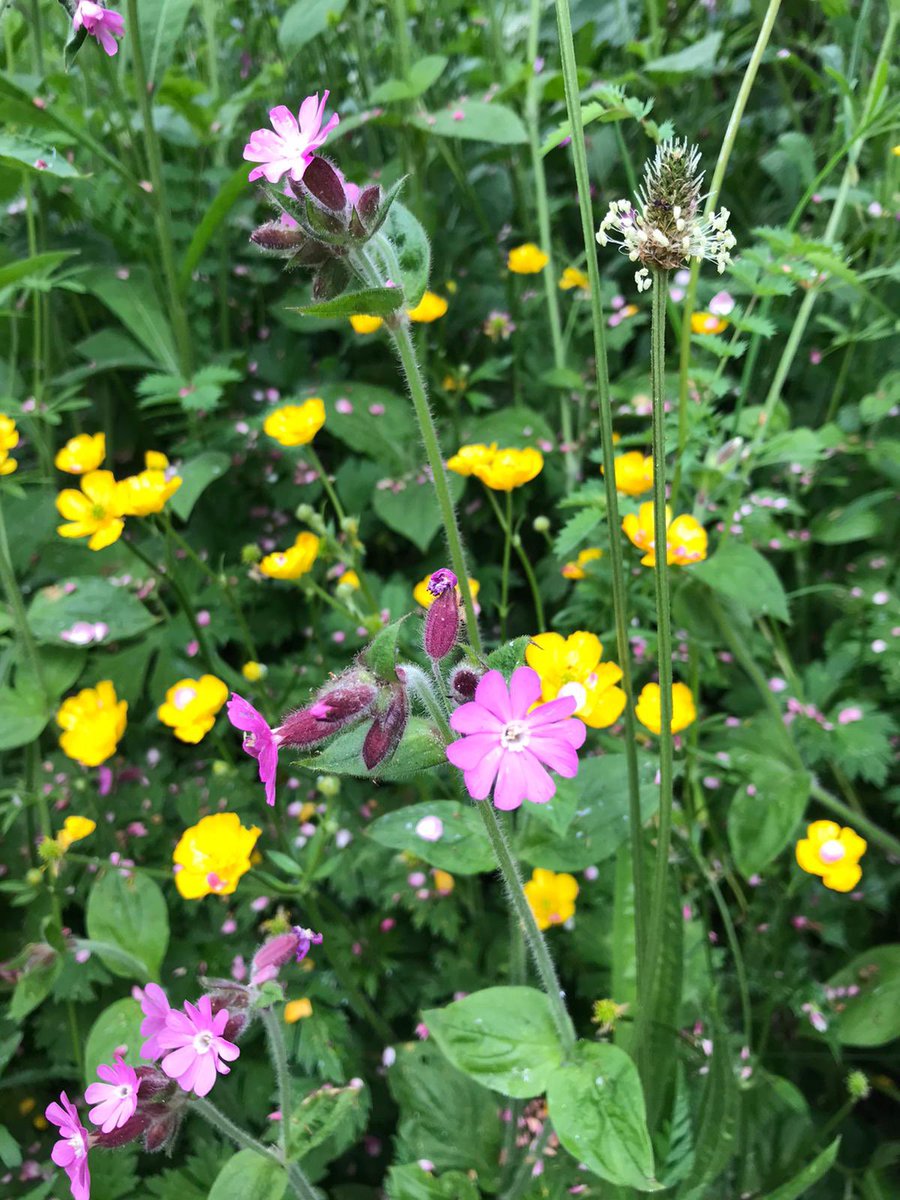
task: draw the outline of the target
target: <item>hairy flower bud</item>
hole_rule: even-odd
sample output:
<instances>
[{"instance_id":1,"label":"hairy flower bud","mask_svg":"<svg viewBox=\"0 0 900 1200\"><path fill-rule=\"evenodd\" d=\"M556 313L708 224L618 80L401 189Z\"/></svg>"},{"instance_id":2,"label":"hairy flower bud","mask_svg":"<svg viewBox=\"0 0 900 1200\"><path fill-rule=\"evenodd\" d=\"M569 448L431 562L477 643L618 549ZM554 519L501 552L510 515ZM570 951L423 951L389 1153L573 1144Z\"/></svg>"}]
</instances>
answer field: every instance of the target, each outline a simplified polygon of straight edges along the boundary
<instances>
[{"instance_id":1,"label":"hairy flower bud","mask_svg":"<svg viewBox=\"0 0 900 1200\"><path fill-rule=\"evenodd\" d=\"M343 177L328 160L315 154L310 160L305 169L300 186L307 192L321 205L333 212L344 212L348 204Z\"/></svg>"},{"instance_id":2,"label":"hairy flower bud","mask_svg":"<svg viewBox=\"0 0 900 1200\"><path fill-rule=\"evenodd\" d=\"M303 747L317 744L350 723L360 720L370 712L375 703L378 693L373 676L365 670L355 668L346 672L320 691L312 704L287 716L276 732L281 744Z\"/></svg>"},{"instance_id":3,"label":"hairy flower bud","mask_svg":"<svg viewBox=\"0 0 900 1200\"><path fill-rule=\"evenodd\" d=\"M147 1113L151 1117L144 1136L144 1146L146 1151L151 1153L168 1148L174 1140L180 1127L184 1112L184 1104L172 1102L165 1105L155 1105L152 1110L148 1108Z\"/></svg>"},{"instance_id":4,"label":"hairy flower bud","mask_svg":"<svg viewBox=\"0 0 900 1200\"><path fill-rule=\"evenodd\" d=\"M270 252L282 254L288 253L292 254L301 248L307 240L305 235L301 231L289 228L277 222L267 222L254 230L250 237L250 241L262 249Z\"/></svg>"},{"instance_id":5,"label":"hairy flower bud","mask_svg":"<svg viewBox=\"0 0 900 1200\"><path fill-rule=\"evenodd\" d=\"M409 718L409 702L405 688L396 683L389 690L389 698L383 711L378 713L368 731L362 747L362 757L366 768L370 770L390 757L395 751L405 729Z\"/></svg>"},{"instance_id":6,"label":"hairy flower bud","mask_svg":"<svg viewBox=\"0 0 900 1200\"><path fill-rule=\"evenodd\" d=\"M439 661L447 655L456 643L460 622L460 604L456 588L457 578L453 571L443 568L432 574L427 586L429 592L436 597L426 612L424 634L424 650L432 660Z\"/></svg>"},{"instance_id":7,"label":"hairy flower bud","mask_svg":"<svg viewBox=\"0 0 900 1200\"><path fill-rule=\"evenodd\" d=\"M357 201L356 210L365 223L369 223L375 218L381 205L382 199L382 188L378 185L371 185L362 190Z\"/></svg>"},{"instance_id":8,"label":"hairy flower bud","mask_svg":"<svg viewBox=\"0 0 900 1200\"><path fill-rule=\"evenodd\" d=\"M450 673L449 684L452 699L458 704L466 703L474 699L475 692L482 673L468 664L461 664Z\"/></svg>"},{"instance_id":9,"label":"hairy flower bud","mask_svg":"<svg viewBox=\"0 0 900 1200\"><path fill-rule=\"evenodd\" d=\"M93 1136L93 1144L105 1149L112 1149L120 1147L133 1141L144 1135L151 1123L151 1113L146 1109L138 1109L124 1124L111 1130L107 1133L97 1130Z\"/></svg>"},{"instance_id":10,"label":"hairy flower bud","mask_svg":"<svg viewBox=\"0 0 900 1200\"><path fill-rule=\"evenodd\" d=\"M139 1105L145 1100L168 1090L174 1090L173 1081L158 1068L154 1066L139 1066L135 1070L140 1082L140 1094Z\"/></svg>"}]
</instances>

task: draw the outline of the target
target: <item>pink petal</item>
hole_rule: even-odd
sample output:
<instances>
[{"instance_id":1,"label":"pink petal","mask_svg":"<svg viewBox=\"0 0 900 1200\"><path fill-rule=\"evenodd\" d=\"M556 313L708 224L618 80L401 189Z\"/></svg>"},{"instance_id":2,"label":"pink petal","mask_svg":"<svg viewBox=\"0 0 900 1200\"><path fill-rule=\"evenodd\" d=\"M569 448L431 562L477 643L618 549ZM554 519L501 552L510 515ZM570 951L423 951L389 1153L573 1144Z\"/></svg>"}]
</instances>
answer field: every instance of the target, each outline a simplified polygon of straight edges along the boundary
<instances>
[{"instance_id":1,"label":"pink petal","mask_svg":"<svg viewBox=\"0 0 900 1200\"><path fill-rule=\"evenodd\" d=\"M551 769L563 776L569 778L574 777L578 770L578 757L576 751L569 743L558 739L532 736L528 746L529 752Z\"/></svg>"},{"instance_id":2,"label":"pink petal","mask_svg":"<svg viewBox=\"0 0 900 1200\"><path fill-rule=\"evenodd\" d=\"M486 733L471 735L449 744L446 749L447 758L453 765L465 771L475 770L481 760L493 750L501 748L497 734Z\"/></svg>"},{"instance_id":3,"label":"pink petal","mask_svg":"<svg viewBox=\"0 0 900 1200\"><path fill-rule=\"evenodd\" d=\"M198 1058L197 1065L192 1086L192 1090L199 1096L206 1096L215 1083L217 1073L213 1053L208 1053Z\"/></svg>"},{"instance_id":4,"label":"pink petal","mask_svg":"<svg viewBox=\"0 0 900 1200\"><path fill-rule=\"evenodd\" d=\"M180 1081L185 1074L189 1071L196 1057L196 1052L190 1044L174 1050L162 1059L161 1066L166 1075Z\"/></svg>"},{"instance_id":5,"label":"pink petal","mask_svg":"<svg viewBox=\"0 0 900 1200\"><path fill-rule=\"evenodd\" d=\"M74 1174L70 1173L70 1184L73 1200L90 1200L90 1177L88 1161L86 1155L76 1166Z\"/></svg>"},{"instance_id":6,"label":"pink petal","mask_svg":"<svg viewBox=\"0 0 900 1200\"><path fill-rule=\"evenodd\" d=\"M579 704L574 696L565 696L540 705L527 715L528 724L532 728L554 722L561 722L566 718L572 716Z\"/></svg>"},{"instance_id":7,"label":"pink petal","mask_svg":"<svg viewBox=\"0 0 900 1200\"><path fill-rule=\"evenodd\" d=\"M499 671L493 670L483 676L476 687L475 702L485 708L504 723L509 721L514 717L505 680Z\"/></svg>"},{"instance_id":8,"label":"pink petal","mask_svg":"<svg viewBox=\"0 0 900 1200\"><path fill-rule=\"evenodd\" d=\"M106 1101L109 1097L110 1092L116 1091L113 1086L107 1083L95 1083L89 1085L84 1094L84 1098L88 1104L94 1104Z\"/></svg>"},{"instance_id":9,"label":"pink petal","mask_svg":"<svg viewBox=\"0 0 900 1200\"><path fill-rule=\"evenodd\" d=\"M476 702L468 702L455 709L450 718L450 726L457 732L465 734L476 734L494 732L499 736L505 722L484 706Z\"/></svg>"},{"instance_id":10,"label":"pink petal","mask_svg":"<svg viewBox=\"0 0 900 1200\"><path fill-rule=\"evenodd\" d=\"M104 1080L109 1084L116 1084L118 1075L114 1067L106 1064L100 1064L97 1069L97 1074L100 1079Z\"/></svg>"},{"instance_id":11,"label":"pink petal","mask_svg":"<svg viewBox=\"0 0 900 1200\"><path fill-rule=\"evenodd\" d=\"M74 1148L66 1141L56 1141L51 1151L51 1160L58 1166L64 1169L69 1167L76 1157Z\"/></svg>"},{"instance_id":12,"label":"pink petal","mask_svg":"<svg viewBox=\"0 0 900 1200\"><path fill-rule=\"evenodd\" d=\"M217 1043L217 1049L219 1057L229 1062L234 1061L239 1057L240 1053L239 1047L233 1043L224 1039L219 1039Z\"/></svg>"},{"instance_id":13,"label":"pink petal","mask_svg":"<svg viewBox=\"0 0 900 1200\"><path fill-rule=\"evenodd\" d=\"M526 797L527 777L525 770L525 755L521 752L507 752L502 756L494 789L493 801L496 808L506 811L518 808Z\"/></svg>"},{"instance_id":14,"label":"pink petal","mask_svg":"<svg viewBox=\"0 0 900 1200\"><path fill-rule=\"evenodd\" d=\"M70 1118L66 1111L57 1102L53 1102L46 1107L45 1114L48 1121L55 1125L60 1127L64 1124L69 1122Z\"/></svg>"},{"instance_id":15,"label":"pink petal","mask_svg":"<svg viewBox=\"0 0 900 1200\"><path fill-rule=\"evenodd\" d=\"M471 797L477 800L485 799L489 794L502 759L504 751L497 745L494 750L487 754L477 766L464 773L464 781Z\"/></svg>"},{"instance_id":16,"label":"pink petal","mask_svg":"<svg viewBox=\"0 0 900 1200\"><path fill-rule=\"evenodd\" d=\"M320 102L318 93L305 98L300 107L298 115L299 130L307 140L318 132L321 126L321 120L329 93L326 90Z\"/></svg>"},{"instance_id":17,"label":"pink petal","mask_svg":"<svg viewBox=\"0 0 900 1200\"><path fill-rule=\"evenodd\" d=\"M511 677L509 689L511 711L514 717L521 719L525 717L531 705L540 699L542 690L540 676L531 667L523 666L516 669Z\"/></svg>"},{"instance_id":18,"label":"pink petal","mask_svg":"<svg viewBox=\"0 0 900 1200\"><path fill-rule=\"evenodd\" d=\"M274 130L279 137L292 141L299 136L300 131L297 119L286 106L280 105L270 110L269 117Z\"/></svg>"}]
</instances>

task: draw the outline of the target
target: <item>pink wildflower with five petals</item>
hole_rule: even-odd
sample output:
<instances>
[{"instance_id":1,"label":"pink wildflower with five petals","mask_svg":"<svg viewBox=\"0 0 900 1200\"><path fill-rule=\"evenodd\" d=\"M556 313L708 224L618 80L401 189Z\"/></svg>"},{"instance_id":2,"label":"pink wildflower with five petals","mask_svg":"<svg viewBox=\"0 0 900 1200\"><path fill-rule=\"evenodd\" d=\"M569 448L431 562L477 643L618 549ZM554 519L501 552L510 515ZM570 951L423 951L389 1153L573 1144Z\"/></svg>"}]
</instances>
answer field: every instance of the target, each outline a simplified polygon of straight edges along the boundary
<instances>
[{"instance_id":1,"label":"pink wildflower with five petals","mask_svg":"<svg viewBox=\"0 0 900 1200\"><path fill-rule=\"evenodd\" d=\"M90 1200L90 1175L88 1161L89 1135L87 1130L81 1123L75 1108L63 1090L60 1095L60 1101L49 1104L45 1111L46 1119L59 1128L59 1138L51 1152L52 1161L67 1173L74 1200Z\"/></svg>"},{"instance_id":2,"label":"pink wildflower with five petals","mask_svg":"<svg viewBox=\"0 0 900 1200\"><path fill-rule=\"evenodd\" d=\"M259 777L265 786L266 803L274 806L278 753L282 740L278 732L272 730L262 715L247 701L235 693L227 704L226 709L229 721L235 728L244 733L243 746L244 750L258 761Z\"/></svg>"},{"instance_id":3,"label":"pink wildflower with five petals","mask_svg":"<svg viewBox=\"0 0 900 1200\"><path fill-rule=\"evenodd\" d=\"M158 984L150 982L143 990L140 1002L144 1018L140 1028L141 1035L148 1039L141 1047L141 1057L156 1061L162 1054L163 1049L158 1039L160 1034L166 1027L171 1007L165 992Z\"/></svg>"},{"instance_id":4,"label":"pink wildflower with five petals","mask_svg":"<svg viewBox=\"0 0 900 1200\"><path fill-rule=\"evenodd\" d=\"M86 1102L95 1106L88 1111L91 1121L100 1127L103 1133L109 1133L125 1124L133 1115L137 1107L137 1097L141 1082L134 1069L125 1063L121 1055L115 1054L113 1067L102 1063L96 1070L101 1082L90 1083L85 1093Z\"/></svg>"},{"instance_id":5,"label":"pink wildflower with five petals","mask_svg":"<svg viewBox=\"0 0 900 1200\"><path fill-rule=\"evenodd\" d=\"M170 1052L162 1059L161 1066L166 1075L176 1080L182 1089L203 1097L212 1089L217 1073L226 1074L231 1070L225 1063L236 1060L240 1053L239 1047L222 1036L229 1019L228 1009L222 1008L213 1016L209 995L203 995L195 1005L185 1001L184 1012L173 1010L168 1015L166 1029L159 1034L159 1045Z\"/></svg>"},{"instance_id":6,"label":"pink wildflower with five petals","mask_svg":"<svg viewBox=\"0 0 900 1200\"><path fill-rule=\"evenodd\" d=\"M117 38L123 37L125 33L124 21L121 15L113 10L104 8L91 0L80 0L73 16L73 28L76 32L83 27L88 35L96 39L108 56L115 56L118 50Z\"/></svg>"},{"instance_id":7,"label":"pink wildflower with five petals","mask_svg":"<svg viewBox=\"0 0 900 1200\"><path fill-rule=\"evenodd\" d=\"M325 106L330 93L326 89L320 103L318 93L305 99L301 105L297 117L285 106L281 105L270 110L269 115L273 130L261 129L253 132L242 154L245 160L262 164L252 170L249 176L251 182L263 176L270 183L277 183L287 172L294 181L300 181L316 150L323 145L332 129L339 123L339 115L333 114L326 124L322 125Z\"/></svg>"},{"instance_id":8,"label":"pink wildflower with five petals","mask_svg":"<svg viewBox=\"0 0 900 1200\"><path fill-rule=\"evenodd\" d=\"M542 687L539 675L529 667L519 667L513 674L508 687L501 672L493 670L483 676L476 687L474 700L457 708L451 716L450 727L466 736L446 746L447 759L463 771L466 787L473 800L486 799L493 786L495 807L502 810L517 809L525 799L543 804L554 796L557 786L544 767L570 779L578 773L577 749L583 744L587 732L583 722L571 717L577 706L577 698L567 696L531 708L540 700Z\"/></svg>"}]
</instances>

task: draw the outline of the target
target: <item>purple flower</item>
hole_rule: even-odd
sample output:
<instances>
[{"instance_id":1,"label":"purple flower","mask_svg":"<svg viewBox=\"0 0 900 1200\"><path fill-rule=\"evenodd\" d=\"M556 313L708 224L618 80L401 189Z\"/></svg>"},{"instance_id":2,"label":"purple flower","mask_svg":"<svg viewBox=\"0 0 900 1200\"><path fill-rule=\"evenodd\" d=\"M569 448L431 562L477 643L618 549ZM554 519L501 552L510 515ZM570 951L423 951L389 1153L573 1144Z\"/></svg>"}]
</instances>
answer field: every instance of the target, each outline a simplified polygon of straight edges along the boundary
<instances>
[{"instance_id":1,"label":"purple flower","mask_svg":"<svg viewBox=\"0 0 900 1200\"><path fill-rule=\"evenodd\" d=\"M80 0L75 11L73 19L73 29L77 31L83 27L88 35L96 38L108 56L115 56L118 50L117 38L123 37L125 33L123 17L113 10L106 9L91 0Z\"/></svg>"},{"instance_id":2,"label":"purple flower","mask_svg":"<svg viewBox=\"0 0 900 1200\"><path fill-rule=\"evenodd\" d=\"M103 1133L108 1133L122 1126L135 1114L140 1081L134 1069L125 1063L120 1054L115 1054L113 1067L102 1063L96 1070L101 1081L90 1084L85 1093L85 1100L94 1106L89 1112L90 1120L100 1127Z\"/></svg>"},{"instance_id":3,"label":"purple flower","mask_svg":"<svg viewBox=\"0 0 900 1200\"><path fill-rule=\"evenodd\" d=\"M140 1003L145 1018L140 1027L140 1034L148 1040L141 1046L141 1057L156 1061L163 1054L163 1048L159 1041L159 1034L165 1029L171 1008L165 992L158 984L152 982L147 984L143 991Z\"/></svg>"},{"instance_id":4,"label":"purple flower","mask_svg":"<svg viewBox=\"0 0 900 1200\"><path fill-rule=\"evenodd\" d=\"M445 593L454 589L458 582L457 577L449 568L441 568L432 573L428 581L427 590L432 596L439 597Z\"/></svg>"},{"instance_id":5,"label":"purple flower","mask_svg":"<svg viewBox=\"0 0 900 1200\"><path fill-rule=\"evenodd\" d=\"M450 744L446 750L448 760L463 771L466 787L473 800L485 799L494 787L494 806L502 810L517 809L525 799L542 804L552 799L557 787L544 766L565 777L575 777L578 769L577 751L587 736L584 723L571 717L578 703L575 697L563 697L531 708L540 700L542 688L539 674L527 666L514 671L508 687L500 671L490 670L477 684L474 701L457 707L450 719L452 729L467 736Z\"/></svg>"},{"instance_id":6,"label":"purple flower","mask_svg":"<svg viewBox=\"0 0 900 1200\"><path fill-rule=\"evenodd\" d=\"M315 932L309 929L296 926L292 929L298 940L297 950L295 958L298 963L304 960L312 945L320 945L323 941L323 934Z\"/></svg>"},{"instance_id":7,"label":"purple flower","mask_svg":"<svg viewBox=\"0 0 900 1200\"><path fill-rule=\"evenodd\" d=\"M240 1053L239 1048L222 1036L229 1019L228 1009L222 1008L213 1016L209 995L203 995L195 1005L185 1001L184 1012L171 1010L167 1019L166 1029L159 1034L159 1043L163 1049L171 1051L162 1060L161 1066L166 1075L176 1080L184 1091L193 1091L198 1096L205 1096L212 1088L218 1073L227 1074L230 1070L226 1063L236 1060Z\"/></svg>"},{"instance_id":8,"label":"purple flower","mask_svg":"<svg viewBox=\"0 0 900 1200\"><path fill-rule=\"evenodd\" d=\"M258 761L260 782L264 782L266 801L269 805L274 805L275 795L275 784L278 761L278 751L282 740L278 734L272 730L262 715L247 701L233 692L232 698L227 705L228 719L233 726L244 733L243 746L244 750Z\"/></svg>"},{"instance_id":9,"label":"purple flower","mask_svg":"<svg viewBox=\"0 0 900 1200\"><path fill-rule=\"evenodd\" d=\"M270 183L277 183L288 171L295 182L301 179L316 150L324 144L329 133L339 122L338 114L333 114L323 128L322 121L329 93L326 89L320 103L318 93L304 99L297 117L285 106L277 106L270 111L269 116L274 132L264 129L253 131L242 155L245 160L264 164L251 170L248 180L253 181L262 176Z\"/></svg>"},{"instance_id":10,"label":"purple flower","mask_svg":"<svg viewBox=\"0 0 900 1200\"><path fill-rule=\"evenodd\" d=\"M255 955L252 963L251 986L258 986L278 977L280 968L293 960L299 963L305 958L313 944L321 944L324 935L295 925L291 931L274 937L265 942Z\"/></svg>"},{"instance_id":11,"label":"purple flower","mask_svg":"<svg viewBox=\"0 0 900 1200\"><path fill-rule=\"evenodd\" d=\"M69 1178L73 1200L90 1200L90 1175L88 1163L89 1133L81 1124L76 1110L64 1091L60 1093L60 1101L49 1104L45 1111L46 1119L59 1128L59 1138L51 1152L52 1161L64 1170Z\"/></svg>"}]
</instances>

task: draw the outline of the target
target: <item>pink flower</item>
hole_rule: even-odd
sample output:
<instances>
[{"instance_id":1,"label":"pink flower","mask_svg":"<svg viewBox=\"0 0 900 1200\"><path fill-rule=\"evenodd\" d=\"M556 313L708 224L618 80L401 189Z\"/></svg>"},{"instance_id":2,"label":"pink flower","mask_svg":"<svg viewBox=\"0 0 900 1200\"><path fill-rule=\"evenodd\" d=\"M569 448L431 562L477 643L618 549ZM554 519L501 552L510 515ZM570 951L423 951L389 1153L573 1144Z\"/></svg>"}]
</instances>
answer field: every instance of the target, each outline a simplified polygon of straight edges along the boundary
<instances>
[{"instance_id":1,"label":"pink flower","mask_svg":"<svg viewBox=\"0 0 900 1200\"><path fill-rule=\"evenodd\" d=\"M279 746L282 740L270 727L263 716L247 701L234 692L227 706L228 719L233 726L244 733L243 746L244 750L258 761L260 782L264 782L266 801L270 805L274 805Z\"/></svg>"},{"instance_id":2,"label":"pink flower","mask_svg":"<svg viewBox=\"0 0 900 1200\"><path fill-rule=\"evenodd\" d=\"M540 700L542 688L539 675L529 667L519 667L513 674L508 687L501 673L495 669L484 675L477 685L474 701L462 705L453 712L450 723L454 730L467 736L450 744L446 750L448 760L463 771L466 786L471 798L478 800L486 798L494 786L494 806L502 810L517 809L525 799L544 804L554 796L556 787L545 766L568 778L575 777L578 769L577 749L583 744L586 734L585 724L571 716L577 706L577 698L566 696L529 709Z\"/></svg>"},{"instance_id":3,"label":"pink flower","mask_svg":"<svg viewBox=\"0 0 900 1200\"><path fill-rule=\"evenodd\" d=\"M318 93L305 99L301 105L297 119L286 106L277 106L270 111L269 116L274 132L264 129L253 131L242 155L245 160L264 164L251 170L248 180L253 181L263 175L269 183L277 183L288 171L295 182L301 179L316 150L322 146L331 130L339 123L339 116L334 113L323 128L322 120L329 93L326 89L320 103Z\"/></svg>"},{"instance_id":4,"label":"pink flower","mask_svg":"<svg viewBox=\"0 0 900 1200\"><path fill-rule=\"evenodd\" d=\"M141 1035L148 1039L141 1048L141 1057L156 1061L163 1054L163 1048L158 1037L166 1027L171 1007L165 992L159 985L151 982L144 988L140 1003L144 1018L140 1028Z\"/></svg>"},{"instance_id":5,"label":"pink flower","mask_svg":"<svg viewBox=\"0 0 900 1200\"><path fill-rule=\"evenodd\" d=\"M90 1176L88 1164L89 1133L81 1124L76 1110L64 1091L60 1095L60 1103L53 1102L44 1110L47 1120L58 1127L60 1140L56 1142L51 1152L52 1162L64 1169L69 1178L71 1190L74 1200L90 1200Z\"/></svg>"},{"instance_id":6,"label":"pink flower","mask_svg":"<svg viewBox=\"0 0 900 1200\"><path fill-rule=\"evenodd\" d=\"M114 56L118 49L116 38L124 37L125 31L123 17L113 10L106 9L91 0L79 0L73 19L73 29L77 31L83 27L88 35L96 38L108 56Z\"/></svg>"},{"instance_id":7,"label":"pink flower","mask_svg":"<svg viewBox=\"0 0 900 1200\"><path fill-rule=\"evenodd\" d=\"M97 1069L98 1078L106 1082L96 1082L89 1085L85 1093L86 1102L95 1106L88 1113L93 1124L99 1125L103 1133L109 1133L125 1124L136 1111L140 1081L134 1069L125 1063L120 1055L116 1053L113 1067L102 1063Z\"/></svg>"},{"instance_id":8,"label":"pink flower","mask_svg":"<svg viewBox=\"0 0 900 1200\"><path fill-rule=\"evenodd\" d=\"M184 1091L194 1091L197 1096L205 1096L212 1089L217 1073L226 1074L231 1070L225 1063L236 1060L240 1053L239 1048L222 1036L229 1019L228 1009L222 1008L213 1016L209 995L203 995L195 1005L185 1001L184 1012L171 1010L167 1019L166 1029L159 1035L159 1044L170 1052L162 1059L161 1066L166 1075L176 1080Z\"/></svg>"}]
</instances>

